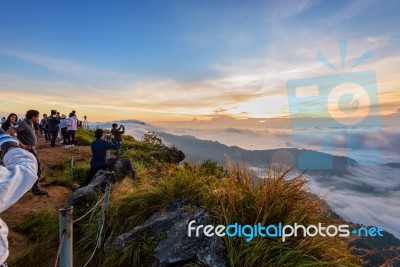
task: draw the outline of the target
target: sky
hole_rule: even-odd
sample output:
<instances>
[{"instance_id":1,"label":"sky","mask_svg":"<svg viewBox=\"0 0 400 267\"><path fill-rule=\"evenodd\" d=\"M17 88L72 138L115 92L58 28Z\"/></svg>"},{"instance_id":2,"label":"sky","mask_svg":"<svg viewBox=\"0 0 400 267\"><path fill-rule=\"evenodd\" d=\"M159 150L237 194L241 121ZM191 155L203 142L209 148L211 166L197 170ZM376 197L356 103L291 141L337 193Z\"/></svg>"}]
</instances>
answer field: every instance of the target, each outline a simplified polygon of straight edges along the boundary
<instances>
[{"instance_id":1,"label":"sky","mask_svg":"<svg viewBox=\"0 0 400 267\"><path fill-rule=\"evenodd\" d=\"M40 1L0 1L0 114L4 116L12 112L23 115L27 109L37 109L43 114L54 108L67 115L74 108L80 116L86 115L90 121L105 121L125 119L137 119L149 122L190 120L195 117L202 120L223 116L245 119L299 116L326 116L345 117L356 109L361 112L352 115L375 114L387 115L398 111L400 99L399 81L400 58L399 1L313 1L309 0L289 1L184 1L177 0L155 1ZM288 81L307 79L321 83L313 77L331 77L332 81L339 79L337 75L348 75L342 95L322 95L309 101L294 101L288 97ZM350 87L346 87L350 82L365 89L341 98ZM366 77L364 82L354 77L363 70ZM365 62L353 67L366 52ZM339 85L331 82L328 86L328 91ZM376 93L375 102L371 103L368 97Z\"/></svg>"}]
</instances>

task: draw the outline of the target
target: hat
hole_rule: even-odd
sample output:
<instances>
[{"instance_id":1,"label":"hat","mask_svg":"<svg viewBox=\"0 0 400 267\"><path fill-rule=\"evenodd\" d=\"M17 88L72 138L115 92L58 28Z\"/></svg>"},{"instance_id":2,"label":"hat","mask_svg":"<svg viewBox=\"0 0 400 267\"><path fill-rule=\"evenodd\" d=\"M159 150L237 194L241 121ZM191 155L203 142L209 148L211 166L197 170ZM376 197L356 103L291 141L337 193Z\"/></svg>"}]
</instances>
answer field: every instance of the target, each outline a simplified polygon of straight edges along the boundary
<instances>
[{"instance_id":1,"label":"hat","mask_svg":"<svg viewBox=\"0 0 400 267\"><path fill-rule=\"evenodd\" d=\"M62 114L61 117L62 119L66 119L66 115L64 114Z\"/></svg>"}]
</instances>

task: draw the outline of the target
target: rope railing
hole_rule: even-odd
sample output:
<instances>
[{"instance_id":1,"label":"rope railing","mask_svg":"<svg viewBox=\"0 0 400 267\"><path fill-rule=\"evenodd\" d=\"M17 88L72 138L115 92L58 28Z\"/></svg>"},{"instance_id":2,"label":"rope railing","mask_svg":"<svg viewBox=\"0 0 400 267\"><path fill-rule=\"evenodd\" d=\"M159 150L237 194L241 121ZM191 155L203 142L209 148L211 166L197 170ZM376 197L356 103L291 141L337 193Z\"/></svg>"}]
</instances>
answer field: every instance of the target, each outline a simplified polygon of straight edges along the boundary
<instances>
[{"instance_id":1,"label":"rope railing","mask_svg":"<svg viewBox=\"0 0 400 267\"><path fill-rule=\"evenodd\" d=\"M83 215L77 219L72 222L75 223L81 220L94 210L104 198L105 197L105 193L104 195L100 197L100 198L94 206L88 211Z\"/></svg>"},{"instance_id":2,"label":"rope railing","mask_svg":"<svg viewBox=\"0 0 400 267\"><path fill-rule=\"evenodd\" d=\"M60 243L55 263L55 267L57 267L57 263L59 262L61 267L72 267L72 255L73 249L72 244L73 224L81 220L87 216L91 213L90 219L92 219L96 208L104 199L101 216L99 217L98 222L99 224L96 236L96 244L92 253L90 257L84 266L87 266L93 258L95 254L97 249L101 246L102 240L102 235L107 212L110 193L111 188L110 184L107 184L104 195L98 198L97 202L92 208L79 218L75 220L72 219L72 213L73 207L63 208L65 209L60 209Z\"/></svg>"}]
</instances>

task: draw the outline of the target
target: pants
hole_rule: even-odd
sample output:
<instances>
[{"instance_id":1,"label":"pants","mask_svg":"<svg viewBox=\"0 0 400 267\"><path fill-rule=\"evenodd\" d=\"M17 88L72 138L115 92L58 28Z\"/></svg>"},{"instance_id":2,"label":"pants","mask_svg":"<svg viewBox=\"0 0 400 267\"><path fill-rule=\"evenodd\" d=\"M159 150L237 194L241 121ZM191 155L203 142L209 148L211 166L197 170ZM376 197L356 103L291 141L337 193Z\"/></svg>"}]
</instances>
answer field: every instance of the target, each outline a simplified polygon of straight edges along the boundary
<instances>
[{"instance_id":1,"label":"pants","mask_svg":"<svg viewBox=\"0 0 400 267\"><path fill-rule=\"evenodd\" d=\"M38 167L37 173L38 179L35 183L32 188L37 188L38 186L38 182L41 176L42 171L42 167L40 161L40 159L38 155L37 150L32 148L30 148L26 149L26 150L33 154L37 161Z\"/></svg>"},{"instance_id":2,"label":"pants","mask_svg":"<svg viewBox=\"0 0 400 267\"><path fill-rule=\"evenodd\" d=\"M44 131L44 133L46 141L50 141L51 139L51 135L49 131L45 128L43 129Z\"/></svg>"},{"instance_id":3,"label":"pants","mask_svg":"<svg viewBox=\"0 0 400 267\"><path fill-rule=\"evenodd\" d=\"M77 131L73 130L69 130L68 133L68 144L71 145L75 145L75 132Z\"/></svg>"},{"instance_id":4,"label":"pants","mask_svg":"<svg viewBox=\"0 0 400 267\"><path fill-rule=\"evenodd\" d=\"M102 165L96 168L91 167L91 168L88 175L86 179L81 185L81 187L83 187L89 184L93 178L99 170L106 170L108 166L106 165L108 164L103 164L105 165Z\"/></svg>"},{"instance_id":5,"label":"pants","mask_svg":"<svg viewBox=\"0 0 400 267\"><path fill-rule=\"evenodd\" d=\"M65 145L69 144L69 135L67 129L68 128L62 128L61 131L61 133L63 137L63 144Z\"/></svg>"},{"instance_id":6,"label":"pants","mask_svg":"<svg viewBox=\"0 0 400 267\"><path fill-rule=\"evenodd\" d=\"M55 142L58 134L58 130L54 131L51 131L51 147L55 147Z\"/></svg>"},{"instance_id":7,"label":"pants","mask_svg":"<svg viewBox=\"0 0 400 267\"><path fill-rule=\"evenodd\" d=\"M114 139L113 142L117 147L116 150L119 151L120 150L122 145L122 141L118 141Z\"/></svg>"}]
</instances>

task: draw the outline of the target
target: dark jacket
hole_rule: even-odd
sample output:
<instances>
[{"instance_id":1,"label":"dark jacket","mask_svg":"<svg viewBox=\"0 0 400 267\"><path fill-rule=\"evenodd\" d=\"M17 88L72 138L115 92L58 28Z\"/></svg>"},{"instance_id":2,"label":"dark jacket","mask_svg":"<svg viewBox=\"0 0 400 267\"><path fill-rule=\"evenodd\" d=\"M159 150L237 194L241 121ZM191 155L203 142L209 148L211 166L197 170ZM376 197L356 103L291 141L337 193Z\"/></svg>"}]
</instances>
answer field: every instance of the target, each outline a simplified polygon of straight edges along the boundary
<instances>
[{"instance_id":1,"label":"dark jacket","mask_svg":"<svg viewBox=\"0 0 400 267\"><path fill-rule=\"evenodd\" d=\"M113 133L114 139L114 140L118 141L122 141L122 137L121 135L125 133L125 129L122 125L117 129L118 128L113 128L111 131L112 135ZM122 132L121 130L122 128Z\"/></svg>"},{"instance_id":2,"label":"dark jacket","mask_svg":"<svg viewBox=\"0 0 400 267\"><path fill-rule=\"evenodd\" d=\"M117 147L116 145L108 141L99 138L94 141L93 141L91 145L92 153L91 168L97 168L103 165L107 165L106 157L106 153L107 149L116 149Z\"/></svg>"},{"instance_id":3,"label":"dark jacket","mask_svg":"<svg viewBox=\"0 0 400 267\"><path fill-rule=\"evenodd\" d=\"M58 118L57 117L52 115L48 119L47 128L48 126L48 131L53 132L57 131L59 130L59 126L58 126L60 122Z\"/></svg>"},{"instance_id":4,"label":"dark jacket","mask_svg":"<svg viewBox=\"0 0 400 267\"><path fill-rule=\"evenodd\" d=\"M1 126L2 129L6 132L12 125L9 121L5 121L7 122L4 122Z\"/></svg>"}]
</instances>

